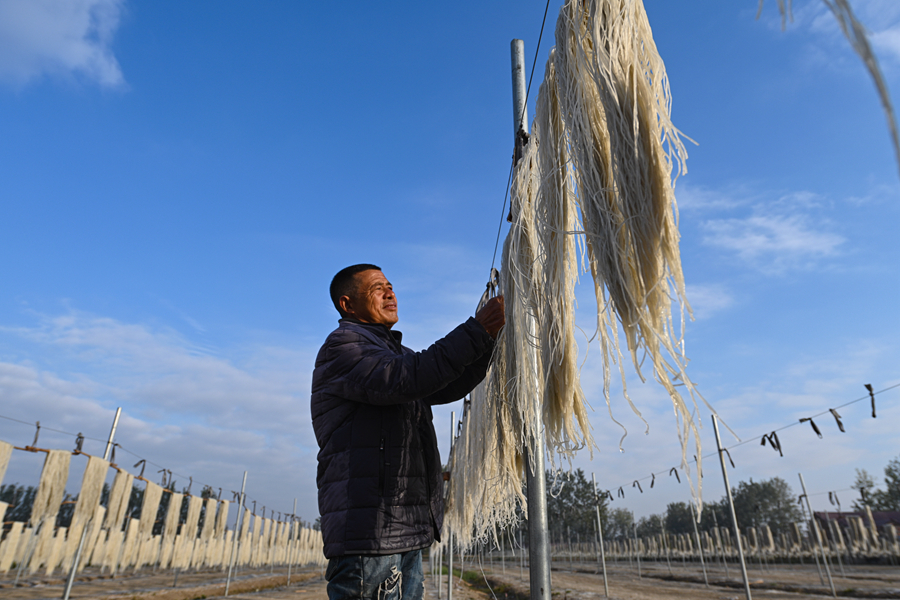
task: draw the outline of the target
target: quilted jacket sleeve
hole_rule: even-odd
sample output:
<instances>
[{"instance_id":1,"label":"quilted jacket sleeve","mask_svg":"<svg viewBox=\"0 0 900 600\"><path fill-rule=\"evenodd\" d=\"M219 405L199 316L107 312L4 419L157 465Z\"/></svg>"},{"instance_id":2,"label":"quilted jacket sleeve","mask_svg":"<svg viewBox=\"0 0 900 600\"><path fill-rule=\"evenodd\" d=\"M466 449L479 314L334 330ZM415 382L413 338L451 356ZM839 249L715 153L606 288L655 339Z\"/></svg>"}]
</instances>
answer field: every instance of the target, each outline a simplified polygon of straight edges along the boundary
<instances>
[{"instance_id":1,"label":"quilted jacket sleeve","mask_svg":"<svg viewBox=\"0 0 900 600\"><path fill-rule=\"evenodd\" d=\"M338 330L330 339L323 358L327 371L321 381L327 381L327 393L347 400L378 405L398 404L426 398L444 389L467 373L467 368L490 354L494 341L478 322L471 318L422 352L399 352L384 341L357 330L347 329ZM480 369L475 369L469 377L475 376Z\"/></svg>"}]
</instances>

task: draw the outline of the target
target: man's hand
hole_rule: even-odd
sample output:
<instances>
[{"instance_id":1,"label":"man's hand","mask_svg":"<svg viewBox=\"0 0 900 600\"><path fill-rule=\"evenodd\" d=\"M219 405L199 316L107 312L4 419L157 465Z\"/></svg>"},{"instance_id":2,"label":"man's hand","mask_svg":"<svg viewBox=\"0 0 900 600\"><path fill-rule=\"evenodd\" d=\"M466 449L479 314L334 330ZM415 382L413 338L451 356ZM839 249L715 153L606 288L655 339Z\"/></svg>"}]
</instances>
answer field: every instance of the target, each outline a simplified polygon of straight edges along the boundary
<instances>
[{"instance_id":1,"label":"man's hand","mask_svg":"<svg viewBox=\"0 0 900 600\"><path fill-rule=\"evenodd\" d=\"M505 323L505 312L503 295L492 298L476 314L474 318L481 324L492 338L496 338L500 330Z\"/></svg>"}]
</instances>

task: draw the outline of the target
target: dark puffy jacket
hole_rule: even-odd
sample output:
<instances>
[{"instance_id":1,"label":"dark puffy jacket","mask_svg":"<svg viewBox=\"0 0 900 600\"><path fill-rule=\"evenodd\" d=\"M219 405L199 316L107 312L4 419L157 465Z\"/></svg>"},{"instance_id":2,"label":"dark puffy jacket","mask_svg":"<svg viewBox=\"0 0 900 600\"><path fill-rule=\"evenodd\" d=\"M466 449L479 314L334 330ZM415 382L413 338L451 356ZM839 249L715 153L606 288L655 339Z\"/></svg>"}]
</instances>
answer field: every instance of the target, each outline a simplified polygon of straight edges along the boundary
<instances>
[{"instance_id":1,"label":"dark puffy jacket","mask_svg":"<svg viewBox=\"0 0 900 600\"><path fill-rule=\"evenodd\" d=\"M311 408L314 431L319 445L317 483L325 557L332 558L349 554L392 554L426 547L438 538L443 519L441 466L430 406L455 401L468 394L485 376L494 342L478 322L471 318L423 352L415 352L401 345L401 334L381 325L342 319L338 329L330 334L317 355L312 385Z\"/></svg>"}]
</instances>

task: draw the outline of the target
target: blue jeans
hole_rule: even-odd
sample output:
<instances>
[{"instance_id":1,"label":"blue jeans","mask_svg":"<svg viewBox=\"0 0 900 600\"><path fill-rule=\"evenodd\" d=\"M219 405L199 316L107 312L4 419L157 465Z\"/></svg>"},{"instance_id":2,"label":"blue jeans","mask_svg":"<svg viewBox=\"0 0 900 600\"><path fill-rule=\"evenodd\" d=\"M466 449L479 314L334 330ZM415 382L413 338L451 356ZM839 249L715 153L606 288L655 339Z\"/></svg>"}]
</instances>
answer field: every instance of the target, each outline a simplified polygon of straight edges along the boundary
<instances>
[{"instance_id":1,"label":"blue jeans","mask_svg":"<svg viewBox=\"0 0 900 600\"><path fill-rule=\"evenodd\" d=\"M424 593L424 576L422 566L421 549L398 554L377 556L353 555L330 559L326 571L328 600L422 600Z\"/></svg>"}]
</instances>

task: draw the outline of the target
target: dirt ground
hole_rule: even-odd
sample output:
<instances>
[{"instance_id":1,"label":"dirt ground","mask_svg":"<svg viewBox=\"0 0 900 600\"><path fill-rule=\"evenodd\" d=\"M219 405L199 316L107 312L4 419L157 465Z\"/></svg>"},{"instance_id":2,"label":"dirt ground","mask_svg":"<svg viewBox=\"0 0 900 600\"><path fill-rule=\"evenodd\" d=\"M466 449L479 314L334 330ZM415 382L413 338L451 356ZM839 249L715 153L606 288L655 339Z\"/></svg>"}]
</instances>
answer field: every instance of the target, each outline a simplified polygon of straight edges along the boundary
<instances>
[{"instance_id":1,"label":"dirt ground","mask_svg":"<svg viewBox=\"0 0 900 600\"><path fill-rule=\"evenodd\" d=\"M727 575L722 564L708 565L709 588L705 585L701 566L672 562L671 568L664 562L642 563L639 577L636 564L614 563L608 565L610 598L621 600L658 600L681 599L712 600L741 600L745 595L739 567L731 564ZM224 598L225 574L217 570L179 574L177 582L173 573L126 573L114 578L88 572L76 581L70 598L102 598L106 600L184 600ZM323 569L293 569L291 586L286 586L286 569L242 570L232 581L228 598L274 600L326 598ZM831 595L827 582L821 584L815 565L754 565L748 571L754 597L776 600L820 600ZM835 588L840 597L865 598L900 598L900 566L854 566L832 572ZM553 598L560 600L582 600L604 598L603 580L594 563L556 561L551 575ZM14 574L0 577L0 598L7 600L61 599L65 582L62 577L35 577L23 579L14 586ZM498 599L528 599L528 571L517 564L483 566L487 581ZM493 597L483 580L472 585L455 577L453 600L486 600ZM426 599L437 600L436 577L426 574ZM481 574L481 567L465 563L466 572ZM441 579L441 599L447 599L445 574Z\"/></svg>"}]
</instances>

